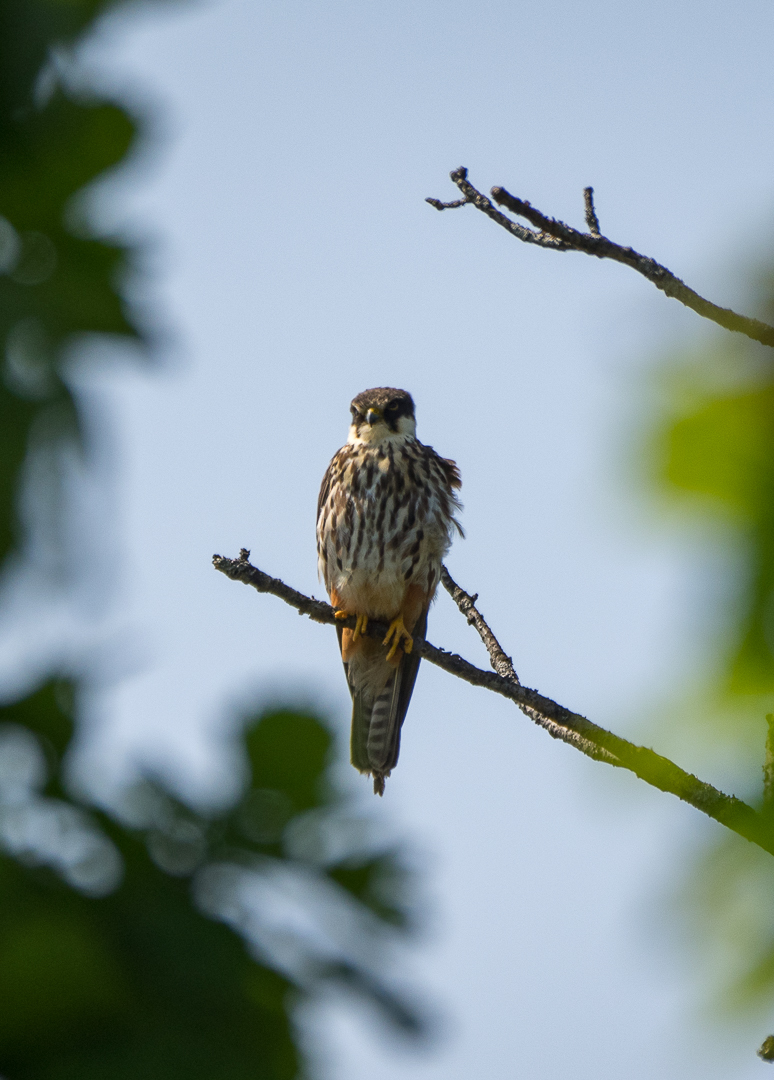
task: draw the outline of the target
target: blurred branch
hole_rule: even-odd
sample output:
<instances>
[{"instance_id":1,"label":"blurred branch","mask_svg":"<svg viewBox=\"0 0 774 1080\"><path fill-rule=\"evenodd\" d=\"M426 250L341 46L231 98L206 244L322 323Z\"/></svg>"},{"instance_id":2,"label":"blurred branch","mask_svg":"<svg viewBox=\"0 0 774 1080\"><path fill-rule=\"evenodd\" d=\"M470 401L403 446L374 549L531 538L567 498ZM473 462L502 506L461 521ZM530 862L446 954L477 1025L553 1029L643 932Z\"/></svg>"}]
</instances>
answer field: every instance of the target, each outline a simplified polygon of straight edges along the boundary
<instances>
[{"instance_id":1,"label":"blurred branch","mask_svg":"<svg viewBox=\"0 0 774 1080\"><path fill-rule=\"evenodd\" d=\"M676 299L703 317L729 330L740 333L765 345L774 347L774 327L761 321L740 315L730 309L720 307L703 298L665 267L649 257L614 242L602 235L593 201L593 188L584 189L585 215L589 231L584 233L535 209L528 201L515 197L502 187L491 188L491 196L496 202L531 223L537 232L519 224L496 209L490 200L467 181L467 168L461 167L449 175L462 193L464 198L445 203L431 197L425 200L439 211L471 204L523 241L559 251L571 250L620 262L636 270L667 295Z\"/></svg>"},{"instance_id":2,"label":"blurred branch","mask_svg":"<svg viewBox=\"0 0 774 1080\"><path fill-rule=\"evenodd\" d=\"M674 795L774 855L774 832L767 818L736 797L727 795L685 771L668 759L619 737L535 691L520 684L512 664L474 604L476 599L463 591L444 569L443 583L462 612L478 632L488 650L494 671L486 671L476 667L457 655L439 648L424 640L415 639L414 648L427 661L473 685L482 687L511 700L531 719L554 737L566 742L590 757L630 771L652 786ZM337 623L331 605L307 596L256 568L249 561L250 552L242 548L238 560L213 555L214 567L231 579L251 586L259 592L275 595L315 622L354 628L356 623L354 616ZM366 631L370 637L384 638L388 624L371 620Z\"/></svg>"},{"instance_id":3,"label":"blurred branch","mask_svg":"<svg viewBox=\"0 0 774 1080\"><path fill-rule=\"evenodd\" d=\"M757 1054L762 1060L770 1063L774 1062L774 1036L769 1035L758 1050Z\"/></svg>"},{"instance_id":4,"label":"blurred branch","mask_svg":"<svg viewBox=\"0 0 774 1080\"><path fill-rule=\"evenodd\" d=\"M774 714L767 714L766 718L767 724L767 736L765 746L765 755L763 771L763 809L770 814L774 814Z\"/></svg>"}]
</instances>

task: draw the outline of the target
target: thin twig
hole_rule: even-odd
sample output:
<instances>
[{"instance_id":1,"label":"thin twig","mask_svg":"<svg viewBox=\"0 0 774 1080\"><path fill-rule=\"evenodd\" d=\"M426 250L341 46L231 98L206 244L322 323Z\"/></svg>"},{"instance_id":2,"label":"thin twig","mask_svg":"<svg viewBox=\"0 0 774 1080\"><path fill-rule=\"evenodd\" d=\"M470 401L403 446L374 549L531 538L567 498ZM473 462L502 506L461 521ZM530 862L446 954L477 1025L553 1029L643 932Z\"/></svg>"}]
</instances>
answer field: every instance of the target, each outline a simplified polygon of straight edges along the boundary
<instances>
[{"instance_id":1,"label":"thin twig","mask_svg":"<svg viewBox=\"0 0 774 1080\"><path fill-rule=\"evenodd\" d=\"M416 651L429 662L473 685L482 687L509 699L551 734L591 757L628 770L656 788L672 794L774 855L774 833L767 818L736 797L727 795L683 770L672 762L647 748L628 742L533 690L520 684L516 678L477 668L459 656L438 648L426 641L416 639ZM320 623L335 624L334 609L324 602L308 597L275 578L271 577L250 564L249 551L243 549L236 561L218 555L212 556L215 568L232 579L250 585L260 592L273 594L303 614ZM369 636L384 637L388 624L370 621L367 632ZM352 616L337 625L354 628L356 619ZM497 650L507 659L492 634Z\"/></svg>"},{"instance_id":2,"label":"thin twig","mask_svg":"<svg viewBox=\"0 0 774 1080\"><path fill-rule=\"evenodd\" d=\"M593 187L589 186L584 189L585 218L589 229L590 234L597 236L601 235L600 224L595 209L593 197L594 193Z\"/></svg>"},{"instance_id":3,"label":"thin twig","mask_svg":"<svg viewBox=\"0 0 774 1080\"><path fill-rule=\"evenodd\" d=\"M567 245L553 236L531 230L509 218L494 207L488 198L467 182L467 169L461 168L450 175L463 194L465 198L448 203L429 198L424 200L439 210L454 208L470 203L523 242L535 244L557 250L567 250Z\"/></svg>"},{"instance_id":4,"label":"thin twig","mask_svg":"<svg viewBox=\"0 0 774 1080\"><path fill-rule=\"evenodd\" d=\"M472 596L463 590L452 578L446 566L442 564L441 573L441 582L469 624L475 627L490 656L491 665L498 674L518 684L520 681L514 669L512 658L505 653L493 632L475 605L478 595Z\"/></svg>"},{"instance_id":5,"label":"thin twig","mask_svg":"<svg viewBox=\"0 0 774 1080\"><path fill-rule=\"evenodd\" d=\"M575 251L620 262L636 270L667 295L676 299L703 317L731 331L740 333L763 344L774 347L774 327L759 320L740 315L732 310L720 307L703 298L664 266L631 248L617 244L600 234L598 221L593 203L593 189L585 188L586 220L590 231L585 233L542 213L525 200L515 197L502 187L493 187L490 194L496 202L529 221L537 231L522 226L495 209L490 200L469 183L466 168L462 167L449 174L465 197L448 204L432 199L425 200L440 210L470 203L522 241L559 251Z\"/></svg>"},{"instance_id":6,"label":"thin twig","mask_svg":"<svg viewBox=\"0 0 774 1080\"><path fill-rule=\"evenodd\" d=\"M443 210L456 208L464 205L469 201L466 198L444 202L431 198L427 198L425 201L439 210Z\"/></svg>"},{"instance_id":7,"label":"thin twig","mask_svg":"<svg viewBox=\"0 0 774 1080\"><path fill-rule=\"evenodd\" d=\"M521 685L513 665L512 659L505 653L496 637L486 621L475 605L477 595L472 596L463 590L452 578L445 565L441 567L441 582L469 624L475 628L490 656L490 663L498 675L516 685ZM614 754L585 739L576 731L568 728L543 715L523 702L517 702L520 709L531 719L546 730L555 738L572 744L582 752L593 759L606 761L611 764L621 765Z\"/></svg>"}]
</instances>

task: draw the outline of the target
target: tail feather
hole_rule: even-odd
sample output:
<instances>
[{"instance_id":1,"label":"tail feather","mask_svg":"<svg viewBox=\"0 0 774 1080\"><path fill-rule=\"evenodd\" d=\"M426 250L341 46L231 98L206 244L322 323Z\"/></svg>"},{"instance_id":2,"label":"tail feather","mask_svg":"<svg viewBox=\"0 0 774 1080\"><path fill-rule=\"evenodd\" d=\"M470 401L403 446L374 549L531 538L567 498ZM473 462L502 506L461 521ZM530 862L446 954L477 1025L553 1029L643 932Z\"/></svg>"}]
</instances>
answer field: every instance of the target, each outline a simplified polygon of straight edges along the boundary
<instances>
[{"instance_id":1,"label":"tail feather","mask_svg":"<svg viewBox=\"0 0 774 1080\"><path fill-rule=\"evenodd\" d=\"M381 771L388 771L397 762L400 734L400 723L396 723L399 680L399 670L396 670L372 706L367 744L368 757L373 768L377 768Z\"/></svg>"},{"instance_id":2,"label":"tail feather","mask_svg":"<svg viewBox=\"0 0 774 1080\"><path fill-rule=\"evenodd\" d=\"M361 772L370 772L371 767L367 748L370 725L371 707L370 701L364 700L365 695L358 692L353 692L353 707L351 729L351 763Z\"/></svg>"},{"instance_id":3,"label":"tail feather","mask_svg":"<svg viewBox=\"0 0 774 1080\"><path fill-rule=\"evenodd\" d=\"M414 651L402 657L397 667L384 664L386 681L376 690L371 680L356 685L351 665L345 664L353 702L351 737L351 763L361 772L373 775L375 793L383 795L385 779L397 763L399 757L401 728L410 702L421 658ZM425 611L414 629L414 638L425 638L427 615Z\"/></svg>"}]
</instances>

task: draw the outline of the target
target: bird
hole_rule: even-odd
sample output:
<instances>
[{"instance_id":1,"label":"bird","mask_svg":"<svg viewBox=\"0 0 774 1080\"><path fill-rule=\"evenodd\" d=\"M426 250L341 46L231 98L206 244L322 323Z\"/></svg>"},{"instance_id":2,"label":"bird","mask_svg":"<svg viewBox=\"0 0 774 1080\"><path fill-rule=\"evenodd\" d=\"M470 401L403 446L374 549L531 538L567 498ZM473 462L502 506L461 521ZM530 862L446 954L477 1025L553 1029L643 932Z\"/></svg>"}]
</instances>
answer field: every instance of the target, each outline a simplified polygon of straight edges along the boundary
<instances>
[{"instance_id":1,"label":"bird","mask_svg":"<svg viewBox=\"0 0 774 1080\"><path fill-rule=\"evenodd\" d=\"M462 483L457 465L417 439L414 401L406 390L380 386L358 394L350 403L351 420L347 442L333 457L322 480L317 509L317 546L319 571L338 620L357 619L354 628L337 625L339 646L352 701L351 762L361 773L372 776L374 792L381 796L399 755L401 729L410 702L420 662L414 640L425 639L428 611L440 580L442 561L449 550L454 533L464 534L456 515L462 508L457 493ZM389 624L384 641L367 634L369 619Z\"/></svg>"}]
</instances>

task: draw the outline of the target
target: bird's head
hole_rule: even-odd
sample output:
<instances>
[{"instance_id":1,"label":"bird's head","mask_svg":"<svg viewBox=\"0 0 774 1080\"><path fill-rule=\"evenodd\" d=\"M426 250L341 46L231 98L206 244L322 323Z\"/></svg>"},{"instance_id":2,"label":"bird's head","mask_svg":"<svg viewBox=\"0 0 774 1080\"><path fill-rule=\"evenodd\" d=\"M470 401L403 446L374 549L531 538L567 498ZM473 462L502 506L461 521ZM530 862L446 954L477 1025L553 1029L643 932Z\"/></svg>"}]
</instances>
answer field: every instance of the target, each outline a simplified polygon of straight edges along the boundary
<instances>
[{"instance_id":1,"label":"bird's head","mask_svg":"<svg viewBox=\"0 0 774 1080\"><path fill-rule=\"evenodd\" d=\"M416 426L413 401L410 394L403 390L383 387L366 390L354 398L351 404L352 417L349 438L349 442L354 444L363 443L374 445L391 438L415 435Z\"/></svg>"}]
</instances>

